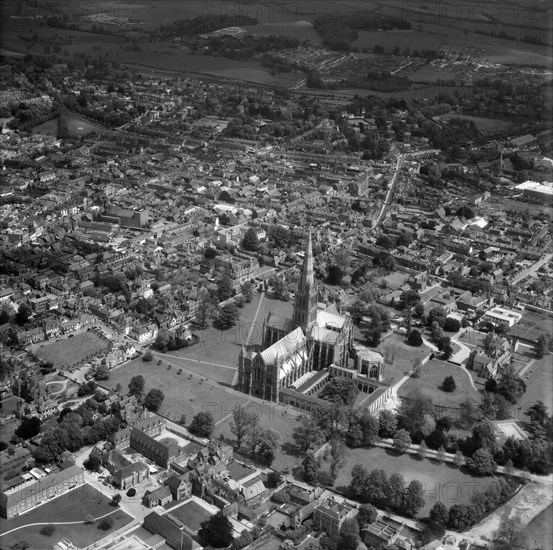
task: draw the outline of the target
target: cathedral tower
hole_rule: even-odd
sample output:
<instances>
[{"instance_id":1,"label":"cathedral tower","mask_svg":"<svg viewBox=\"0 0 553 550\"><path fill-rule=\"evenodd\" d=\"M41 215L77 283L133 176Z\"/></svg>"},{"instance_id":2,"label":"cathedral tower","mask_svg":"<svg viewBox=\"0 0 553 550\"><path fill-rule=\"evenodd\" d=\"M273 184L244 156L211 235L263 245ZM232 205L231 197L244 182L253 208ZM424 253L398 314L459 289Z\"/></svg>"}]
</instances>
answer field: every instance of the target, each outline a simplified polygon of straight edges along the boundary
<instances>
[{"instance_id":1,"label":"cathedral tower","mask_svg":"<svg viewBox=\"0 0 553 550\"><path fill-rule=\"evenodd\" d=\"M295 297L293 320L294 324L301 327L307 336L310 328L316 323L317 317L317 309L318 295L314 277L313 259L311 231L309 231L301 277Z\"/></svg>"}]
</instances>

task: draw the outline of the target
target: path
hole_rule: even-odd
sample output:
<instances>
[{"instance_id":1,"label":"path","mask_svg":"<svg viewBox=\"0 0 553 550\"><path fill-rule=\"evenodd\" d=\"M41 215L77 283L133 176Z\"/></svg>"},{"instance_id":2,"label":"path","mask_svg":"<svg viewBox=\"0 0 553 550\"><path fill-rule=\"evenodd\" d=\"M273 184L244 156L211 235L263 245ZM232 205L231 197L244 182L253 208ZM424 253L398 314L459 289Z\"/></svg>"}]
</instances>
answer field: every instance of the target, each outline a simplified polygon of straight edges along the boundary
<instances>
[{"instance_id":1,"label":"path","mask_svg":"<svg viewBox=\"0 0 553 550\"><path fill-rule=\"evenodd\" d=\"M180 356L152 351L153 355L162 359L169 360L166 358L170 358L187 361L192 363L209 365L232 370L236 370L237 367L233 367L226 365L204 361L198 359L194 359Z\"/></svg>"},{"instance_id":2,"label":"path","mask_svg":"<svg viewBox=\"0 0 553 550\"><path fill-rule=\"evenodd\" d=\"M252 322L246 338L245 345L248 345L254 328L256 325L257 318L260 310L261 305L263 301L265 294L261 292L258 305Z\"/></svg>"},{"instance_id":3,"label":"path","mask_svg":"<svg viewBox=\"0 0 553 550\"><path fill-rule=\"evenodd\" d=\"M533 366L536 361L536 359L531 359L521 370L518 374L518 375L521 379L523 375Z\"/></svg>"}]
</instances>

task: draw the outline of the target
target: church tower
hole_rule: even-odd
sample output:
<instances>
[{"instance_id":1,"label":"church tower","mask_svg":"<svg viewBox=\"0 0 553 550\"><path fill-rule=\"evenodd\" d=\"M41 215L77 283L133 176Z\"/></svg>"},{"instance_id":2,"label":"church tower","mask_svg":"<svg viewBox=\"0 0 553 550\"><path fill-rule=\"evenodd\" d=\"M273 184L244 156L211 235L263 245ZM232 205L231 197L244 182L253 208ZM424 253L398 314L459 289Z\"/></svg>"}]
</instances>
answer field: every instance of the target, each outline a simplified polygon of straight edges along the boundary
<instances>
[{"instance_id":1,"label":"church tower","mask_svg":"<svg viewBox=\"0 0 553 550\"><path fill-rule=\"evenodd\" d=\"M311 231L309 231L301 277L296 294L293 315L293 321L296 326L300 326L307 336L310 328L316 323L317 317L317 309L318 295L314 277L313 259Z\"/></svg>"}]
</instances>

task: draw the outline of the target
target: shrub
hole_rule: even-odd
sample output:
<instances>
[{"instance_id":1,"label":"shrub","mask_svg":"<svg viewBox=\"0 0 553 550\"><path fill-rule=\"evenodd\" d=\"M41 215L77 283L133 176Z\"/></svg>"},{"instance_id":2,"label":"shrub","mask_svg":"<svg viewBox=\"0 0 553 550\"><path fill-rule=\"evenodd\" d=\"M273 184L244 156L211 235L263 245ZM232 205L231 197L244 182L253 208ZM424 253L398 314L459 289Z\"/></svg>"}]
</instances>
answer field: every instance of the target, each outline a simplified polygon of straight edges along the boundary
<instances>
[{"instance_id":1,"label":"shrub","mask_svg":"<svg viewBox=\"0 0 553 550\"><path fill-rule=\"evenodd\" d=\"M421 346L423 343L423 339L419 331L415 329L413 329L409 334L407 341L408 344L412 346L417 347Z\"/></svg>"},{"instance_id":2,"label":"shrub","mask_svg":"<svg viewBox=\"0 0 553 550\"><path fill-rule=\"evenodd\" d=\"M40 530L40 534L47 536L52 536L56 530L56 528L54 525L50 524L45 526Z\"/></svg>"},{"instance_id":3,"label":"shrub","mask_svg":"<svg viewBox=\"0 0 553 550\"><path fill-rule=\"evenodd\" d=\"M105 531L109 530L113 525L113 521L110 517L106 517L102 519L98 525L98 529Z\"/></svg>"},{"instance_id":4,"label":"shrub","mask_svg":"<svg viewBox=\"0 0 553 550\"><path fill-rule=\"evenodd\" d=\"M442 389L447 392L454 392L456 388L456 384L455 379L451 376L447 376L444 380L442 384Z\"/></svg>"},{"instance_id":5,"label":"shrub","mask_svg":"<svg viewBox=\"0 0 553 550\"><path fill-rule=\"evenodd\" d=\"M131 488L127 491L126 495L130 497L134 497L136 494L136 490L135 488Z\"/></svg>"}]
</instances>

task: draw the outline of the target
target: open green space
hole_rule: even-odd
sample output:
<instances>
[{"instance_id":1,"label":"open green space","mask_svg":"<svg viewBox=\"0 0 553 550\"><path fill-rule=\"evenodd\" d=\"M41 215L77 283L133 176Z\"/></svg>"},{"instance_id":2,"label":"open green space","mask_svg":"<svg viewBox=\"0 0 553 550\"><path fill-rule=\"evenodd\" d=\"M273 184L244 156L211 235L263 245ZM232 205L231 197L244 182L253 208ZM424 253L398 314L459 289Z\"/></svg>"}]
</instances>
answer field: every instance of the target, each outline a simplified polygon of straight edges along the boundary
<instances>
[{"instance_id":1,"label":"open green space","mask_svg":"<svg viewBox=\"0 0 553 550\"><path fill-rule=\"evenodd\" d=\"M387 347L394 348L395 354L393 361L393 365L390 365L394 370L403 374L410 372L416 362L423 359L429 355L432 350L425 344L419 347L414 347L409 345L404 342L404 336L398 333L394 333L383 340L380 347L384 349ZM386 364L386 373L391 370ZM387 373L386 378L388 379Z\"/></svg>"},{"instance_id":2,"label":"open green space","mask_svg":"<svg viewBox=\"0 0 553 550\"><path fill-rule=\"evenodd\" d=\"M131 517L119 508L115 508L109 504L110 500L92 486L85 484L33 510L28 514L12 519L2 521L2 531L6 532L15 528L36 523L79 522L74 524L62 525L56 525L56 532L50 537L40 534L41 526L34 526L26 527L5 535L0 535L0 546L7 549L16 542L23 540L27 541L31 550L43 550L51 547L62 539L69 539L79 547L85 547L112 533L132 521ZM113 521L113 525L110 529L105 531L98 529L98 522L88 525L84 525L84 520L87 515L91 515L97 518L108 514Z\"/></svg>"},{"instance_id":3,"label":"open green space","mask_svg":"<svg viewBox=\"0 0 553 550\"><path fill-rule=\"evenodd\" d=\"M447 121L453 118L462 119L474 122L475 125L480 132L487 133L500 132L512 126L512 122L503 120L484 117L471 116L469 115L447 114L440 117L441 120L445 120Z\"/></svg>"},{"instance_id":4,"label":"open green space","mask_svg":"<svg viewBox=\"0 0 553 550\"><path fill-rule=\"evenodd\" d=\"M199 504L191 499L190 501L186 502L181 506L171 509L169 513L177 518L193 531L196 532L201 528L201 523L210 518L212 514Z\"/></svg>"},{"instance_id":5,"label":"open green space","mask_svg":"<svg viewBox=\"0 0 553 550\"><path fill-rule=\"evenodd\" d=\"M88 331L69 338L64 339L48 344L44 344L38 347L35 351L39 358L53 363L56 368L70 367L74 366L83 361L93 358L109 348L109 340L99 336L96 332Z\"/></svg>"},{"instance_id":6,"label":"open green space","mask_svg":"<svg viewBox=\"0 0 553 550\"><path fill-rule=\"evenodd\" d=\"M434 504L439 500L449 508L454 504L468 504L474 492L483 492L494 477L473 477L453 465L428 459L421 459L415 455L398 455L394 451L376 447L366 449L360 448L347 450L345 462L338 474L335 485L336 488L349 494L349 484L351 480L351 471L356 464L361 464L369 470L382 469L389 475L400 472L407 484L416 479L422 483L425 494L425 505L419 512L418 517L426 517Z\"/></svg>"},{"instance_id":7,"label":"open green space","mask_svg":"<svg viewBox=\"0 0 553 550\"><path fill-rule=\"evenodd\" d=\"M226 331L220 331L211 326L204 330L193 327L193 331L199 338L199 342L191 347L169 352L172 357L180 357L189 361L183 361L182 366L199 374L219 382L228 383L229 373L228 369L221 368L219 373L215 367L205 371L202 363L196 365L191 361L197 361L236 368L242 344L262 344L263 322L269 313L285 316L292 316L293 306L291 302L285 302L269 298L266 294L256 294L251 303L247 304L240 310L240 317L236 326ZM250 335L250 339L248 343L248 335Z\"/></svg>"},{"instance_id":8,"label":"open green space","mask_svg":"<svg viewBox=\"0 0 553 550\"><path fill-rule=\"evenodd\" d=\"M73 117L66 117L68 133L70 137L78 137L87 135L93 132L99 132L105 129L102 126L91 123L91 122ZM58 120L57 119L52 119L37 126L32 129L32 133L37 134L50 135L55 137L57 134Z\"/></svg>"},{"instance_id":9,"label":"open green space","mask_svg":"<svg viewBox=\"0 0 553 550\"><path fill-rule=\"evenodd\" d=\"M553 394L553 374L551 366L552 362L552 355L547 355L541 359L535 361L527 372L533 372L527 380L523 375L526 386L526 391L519 401L518 406L524 411L541 399L548 408L550 414L552 413L551 398Z\"/></svg>"},{"instance_id":10,"label":"open green space","mask_svg":"<svg viewBox=\"0 0 553 550\"><path fill-rule=\"evenodd\" d=\"M415 390L419 390L430 397L434 404L438 404L448 406L455 406L469 398L479 401L479 394L472 386L470 382L470 376L464 369L442 361L434 359L423 366L421 375L417 378L409 378L400 388L398 393L400 397L406 397ZM440 388L446 376L453 376L457 386L455 392L445 392Z\"/></svg>"}]
</instances>

